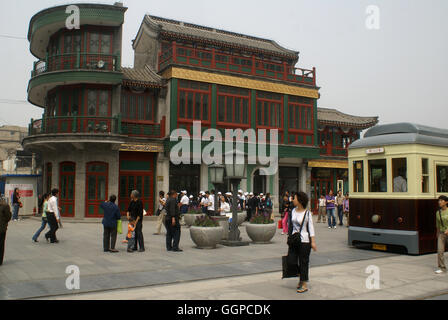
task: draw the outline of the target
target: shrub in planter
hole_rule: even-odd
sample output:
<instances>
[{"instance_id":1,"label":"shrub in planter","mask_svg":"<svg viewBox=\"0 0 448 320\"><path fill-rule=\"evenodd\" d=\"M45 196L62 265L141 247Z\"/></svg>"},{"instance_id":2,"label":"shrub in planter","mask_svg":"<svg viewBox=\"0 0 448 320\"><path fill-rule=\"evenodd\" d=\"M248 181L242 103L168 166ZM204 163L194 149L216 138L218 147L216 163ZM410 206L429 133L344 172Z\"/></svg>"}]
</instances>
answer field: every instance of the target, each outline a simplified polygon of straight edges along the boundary
<instances>
[{"instance_id":1,"label":"shrub in planter","mask_svg":"<svg viewBox=\"0 0 448 320\"><path fill-rule=\"evenodd\" d=\"M212 249L216 248L216 245L221 241L223 233L223 229L216 220L205 215L197 218L193 224L190 229L190 234L192 241L196 244L197 248L204 249Z\"/></svg>"},{"instance_id":2,"label":"shrub in planter","mask_svg":"<svg viewBox=\"0 0 448 320\"><path fill-rule=\"evenodd\" d=\"M246 225L246 231L250 239L255 243L270 243L276 232L276 226L275 221L271 219L270 214L262 213L263 214L258 214L251 218L250 223Z\"/></svg>"},{"instance_id":3,"label":"shrub in planter","mask_svg":"<svg viewBox=\"0 0 448 320\"><path fill-rule=\"evenodd\" d=\"M187 213L183 215L183 219L185 223L188 227L191 227L193 225L197 218L204 216L204 215L200 209L190 209Z\"/></svg>"}]
</instances>

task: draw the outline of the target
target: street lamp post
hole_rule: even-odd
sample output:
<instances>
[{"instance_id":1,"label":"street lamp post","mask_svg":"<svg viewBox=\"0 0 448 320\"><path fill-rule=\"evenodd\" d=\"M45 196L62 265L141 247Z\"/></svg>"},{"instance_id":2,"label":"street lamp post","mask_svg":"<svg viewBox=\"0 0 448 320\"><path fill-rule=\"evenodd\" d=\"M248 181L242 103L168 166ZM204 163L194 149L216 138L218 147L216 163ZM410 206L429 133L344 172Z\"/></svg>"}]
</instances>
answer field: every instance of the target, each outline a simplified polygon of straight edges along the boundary
<instances>
[{"instance_id":1,"label":"street lamp post","mask_svg":"<svg viewBox=\"0 0 448 320\"><path fill-rule=\"evenodd\" d=\"M242 246L249 245L249 242L242 240L238 226L238 215L237 211L238 199L237 194L238 186L242 179L246 179L245 153L237 150L233 150L225 154L225 159L226 177L230 182L232 186L232 194L233 198L232 205L232 221L230 225L230 229L229 236L228 240L222 242L223 245L232 246Z\"/></svg>"}]
</instances>

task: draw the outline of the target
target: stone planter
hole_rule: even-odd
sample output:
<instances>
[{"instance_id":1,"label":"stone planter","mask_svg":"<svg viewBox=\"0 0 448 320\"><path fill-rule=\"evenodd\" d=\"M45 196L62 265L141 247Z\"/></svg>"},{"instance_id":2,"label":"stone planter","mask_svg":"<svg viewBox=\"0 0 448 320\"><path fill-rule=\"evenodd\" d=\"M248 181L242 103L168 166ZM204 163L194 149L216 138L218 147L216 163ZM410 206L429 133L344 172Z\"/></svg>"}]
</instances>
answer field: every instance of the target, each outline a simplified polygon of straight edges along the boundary
<instances>
[{"instance_id":1,"label":"stone planter","mask_svg":"<svg viewBox=\"0 0 448 320\"><path fill-rule=\"evenodd\" d=\"M277 225L275 223L269 224L253 224L250 223L246 224L246 231L249 237L253 242L253 243L260 244L265 244L270 243L276 232Z\"/></svg>"},{"instance_id":2,"label":"stone planter","mask_svg":"<svg viewBox=\"0 0 448 320\"><path fill-rule=\"evenodd\" d=\"M222 240L223 233L223 229L221 226L217 227L200 227L192 226L190 229L190 234L192 241L196 244L197 248L202 249L214 249L218 243Z\"/></svg>"},{"instance_id":3,"label":"stone planter","mask_svg":"<svg viewBox=\"0 0 448 320\"><path fill-rule=\"evenodd\" d=\"M238 221L237 219L238 226L241 226L246 219L247 217L247 213L244 211L240 212L238 212Z\"/></svg>"},{"instance_id":4,"label":"stone planter","mask_svg":"<svg viewBox=\"0 0 448 320\"><path fill-rule=\"evenodd\" d=\"M205 215L203 214L185 214L183 215L183 219L184 221L186 226L191 227L193 225L197 218L198 218Z\"/></svg>"}]
</instances>

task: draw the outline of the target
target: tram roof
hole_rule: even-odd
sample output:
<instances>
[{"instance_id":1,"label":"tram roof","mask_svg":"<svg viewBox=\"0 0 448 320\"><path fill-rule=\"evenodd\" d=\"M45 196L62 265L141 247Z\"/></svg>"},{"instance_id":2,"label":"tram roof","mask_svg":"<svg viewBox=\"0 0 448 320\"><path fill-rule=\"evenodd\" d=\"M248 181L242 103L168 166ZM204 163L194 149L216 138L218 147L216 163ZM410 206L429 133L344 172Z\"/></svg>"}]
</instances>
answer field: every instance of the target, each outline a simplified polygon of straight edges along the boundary
<instances>
[{"instance_id":1,"label":"tram roof","mask_svg":"<svg viewBox=\"0 0 448 320\"><path fill-rule=\"evenodd\" d=\"M378 125L369 129L365 134L363 138L352 143L349 148L351 149L369 147L388 145L413 144L418 144L438 146L448 147L448 130L411 123L396 123L392 124Z\"/></svg>"}]
</instances>

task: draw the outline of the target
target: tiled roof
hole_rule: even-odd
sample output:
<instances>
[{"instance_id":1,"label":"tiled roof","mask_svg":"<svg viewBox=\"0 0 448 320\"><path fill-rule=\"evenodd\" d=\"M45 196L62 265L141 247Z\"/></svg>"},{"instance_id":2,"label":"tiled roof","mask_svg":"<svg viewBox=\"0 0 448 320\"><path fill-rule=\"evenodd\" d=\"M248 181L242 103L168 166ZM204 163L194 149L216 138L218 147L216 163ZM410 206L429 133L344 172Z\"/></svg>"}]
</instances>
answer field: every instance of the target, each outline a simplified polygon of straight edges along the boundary
<instances>
[{"instance_id":1,"label":"tiled roof","mask_svg":"<svg viewBox=\"0 0 448 320\"><path fill-rule=\"evenodd\" d=\"M343 113L335 109L323 108L318 107L318 120L320 124L331 124L343 126L349 126L361 128L365 129L373 126L378 123L378 117L364 117L351 115Z\"/></svg>"},{"instance_id":2,"label":"tiled roof","mask_svg":"<svg viewBox=\"0 0 448 320\"><path fill-rule=\"evenodd\" d=\"M136 85L154 87L162 87L162 79L159 75L154 72L147 66L143 68L139 69L123 67L122 69L123 75L123 84Z\"/></svg>"},{"instance_id":3,"label":"tiled roof","mask_svg":"<svg viewBox=\"0 0 448 320\"><path fill-rule=\"evenodd\" d=\"M286 56L292 59L298 59L298 52L285 48L276 43L275 41L232 32L198 25L149 15L145 15L145 21L148 23L159 27L159 32L178 35L179 36L185 36L189 38L193 38L217 42L228 45L246 48L254 50L268 52L279 55Z\"/></svg>"}]
</instances>

